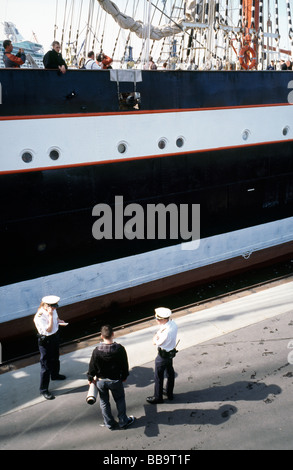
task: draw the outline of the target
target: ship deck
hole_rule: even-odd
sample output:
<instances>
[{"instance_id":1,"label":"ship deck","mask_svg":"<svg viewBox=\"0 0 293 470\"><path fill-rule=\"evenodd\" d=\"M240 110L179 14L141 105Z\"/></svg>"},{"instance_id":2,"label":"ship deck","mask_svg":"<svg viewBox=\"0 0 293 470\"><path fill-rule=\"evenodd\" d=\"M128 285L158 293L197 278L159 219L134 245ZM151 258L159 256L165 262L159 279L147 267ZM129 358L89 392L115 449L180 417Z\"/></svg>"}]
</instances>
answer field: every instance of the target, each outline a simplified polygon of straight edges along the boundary
<instances>
[{"instance_id":1,"label":"ship deck","mask_svg":"<svg viewBox=\"0 0 293 470\"><path fill-rule=\"evenodd\" d=\"M219 302L212 307L175 313L174 318L178 325L179 352L174 361L176 376L174 401L166 401L159 405L149 405L145 398L153 394L153 371L156 352L152 343L152 337L158 326L151 324L138 331L117 333L116 340L125 346L129 356L130 376L125 384L127 413L136 417L134 424L126 430L110 432L102 426L102 419L98 403L92 406L86 404L87 385L86 374L88 364L94 345L81 348L61 356L61 370L68 378L63 382L51 382L50 390L56 395L55 401L47 401L38 395L39 375L39 363L1 374L0 431L0 449L11 450L32 449L101 450L96 456L102 464L104 458L118 455L135 456L135 451L144 450L146 454L139 454L138 465L156 450L163 454L191 454L191 464L193 457L192 449L291 449L292 421L288 409L292 408L292 362L290 358L290 340L293 336L292 312L293 308L292 277L278 285L245 295L238 298Z\"/></svg>"}]
</instances>

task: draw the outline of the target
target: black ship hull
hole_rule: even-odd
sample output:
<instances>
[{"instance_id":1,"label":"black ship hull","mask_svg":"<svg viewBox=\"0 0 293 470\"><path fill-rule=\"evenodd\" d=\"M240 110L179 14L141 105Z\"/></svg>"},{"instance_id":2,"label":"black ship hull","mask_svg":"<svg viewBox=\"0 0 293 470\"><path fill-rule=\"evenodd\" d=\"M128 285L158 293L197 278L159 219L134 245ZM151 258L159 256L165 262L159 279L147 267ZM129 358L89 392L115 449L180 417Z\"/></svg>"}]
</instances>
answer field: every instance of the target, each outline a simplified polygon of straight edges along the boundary
<instances>
[{"instance_id":1,"label":"black ship hull","mask_svg":"<svg viewBox=\"0 0 293 470\"><path fill-rule=\"evenodd\" d=\"M191 283L205 277L204 270L223 263L222 271L234 266L232 260L241 259L239 266L275 258L292 250L293 174L293 109L290 104L291 72L151 72L118 74L101 71L68 71L65 76L58 75L57 71L35 70L0 70L0 79L2 92L1 117L1 165L0 169L2 270L1 275L1 296L5 307L0 321L5 323L34 314L39 299L52 291L64 299L64 305L90 301L91 308L107 295L108 301L127 297L124 292L160 283L163 279L174 288L174 276L186 275ZM115 236L115 211L134 205L145 213L150 205L169 207L173 205L200 206L200 241L192 248L188 248L188 240L171 235L148 237L148 220L144 218L141 233L133 221L131 239L124 230L130 215L119 219L123 226L119 237ZM93 229L96 219L93 208L101 203L112 211L112 235L96 240ZM124 207L117 208L117 196Z\"/></svg>"}]
</instances>

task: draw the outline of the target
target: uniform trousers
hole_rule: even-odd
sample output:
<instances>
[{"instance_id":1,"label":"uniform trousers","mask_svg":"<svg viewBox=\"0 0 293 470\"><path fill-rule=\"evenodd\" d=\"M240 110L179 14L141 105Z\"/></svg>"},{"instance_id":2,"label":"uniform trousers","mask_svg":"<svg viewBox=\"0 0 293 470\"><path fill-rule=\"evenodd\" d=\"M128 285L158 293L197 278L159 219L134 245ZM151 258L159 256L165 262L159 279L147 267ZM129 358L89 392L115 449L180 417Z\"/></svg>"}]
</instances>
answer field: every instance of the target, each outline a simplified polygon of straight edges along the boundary
<instances>
[{"instance_id":1,"label":"uniform trousers","mask_svg":"<svg viewBox=\"0 0 293 470\"><path fill-rule=\"evenodd\" d=\"M128 418L126 414L126 408L125 395L123 383L121 380L114 380L105 378L103 379L98 379L96 383L100 398L100 406L106 427L111 428L116 424L112 414L111 409L109 397L109 391L111 391L114 400L116 404L118 414L119 424L120 428L124 426L128 423Z\"/></svg>"},{"instance_id":2,"label":"uniform trousers","mask_svg":"<svg viewBox=\"0 0 293 470\"><path fill-rule=\"evenodd\" d=\"M175 374L173 366L173 358L163 358L158 354L155 361L155 380L154 395L156 399L163 399L163 383L165 375L167 379L167 384L166 389L168 398L173 398L173 392L175 380Z\"/></svg>"},{"instance_id":3,"label":"uniform trousers","mask_svg":"<svg viewBox=\"0 0 293 470\"><path fill-rule=\"evenodd\" d=\"M50 376L53 379L59 375L60 368L59 353L59 336L58 332L48 336L43 336L38 338L38 343L40 354L41 373L40 374L40 394L48 390L50 380Z\"/></svg>"}]
</instances>

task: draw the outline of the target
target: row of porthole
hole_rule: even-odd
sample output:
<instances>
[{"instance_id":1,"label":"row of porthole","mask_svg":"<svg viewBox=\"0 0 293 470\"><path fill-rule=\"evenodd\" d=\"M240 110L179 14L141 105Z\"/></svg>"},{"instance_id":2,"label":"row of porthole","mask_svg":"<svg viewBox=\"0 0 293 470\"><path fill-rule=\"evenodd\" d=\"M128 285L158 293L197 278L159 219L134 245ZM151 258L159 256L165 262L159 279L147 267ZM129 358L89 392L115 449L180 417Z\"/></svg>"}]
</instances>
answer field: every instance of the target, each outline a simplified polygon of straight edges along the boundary
<instances>
[{"instance_id":1,"label":"row of porthole","mask_svg":"<svg viewBox=\"0 0 293 470\"><path fill-rule=\"evenodd\" d=\"M33 154L30 150L26 150L21 155L23 162L28 163L32 162L33 158ZM56 149L52 149L49 153L49 157L54 161L58 160L60 156L60 152ZM126 152L127 150L127 143L125 142L120 142L118 145L118 152L122 154ZM167 143L167 139L163 138L159 140L158 145L159 149L163 149L166 147ZM184 139L181 137L176 140L176 146L179 148L183 147L184 143Z\"/></svg>"},{"instance_id":2,"label":"row of porthole","mask_svg":"<svg viewBox=\"0 0 293 470\"><path fill-rule=\"evenodd\" d=\"M251 133L252 132L248 129L245 129L242 134L242 138L245 142L246 141L248 140ZM289 126L285 126L282 130L282 132L283 136L287 136L290 130L290 128Z\"/></svg>"},{"instance_id":3,"label":"row of porthole","mask_svg":"<svg viewBox=\"0 0 293 470\"><path fill-rule=\"evenodd\" d=\"M118 144L118 149L119 153L124 154L127 150L127 144L126 142L122 142ZM161 138L158 142L158 146L161 150L165 149L166 146L168 141L165 138ZM251 134L251 132L249 129L245 129L242 134L242 138L245 142L246 141L248 140ZM181 149L184 145L185 141L183 137L179 137L176 141L176 146ZM290 130L290 126L285 126L282 130L282 132L283 136L287 136Z\"/></svg>"},{"instance_id":4,"label":"row of porthole","mask_svg":"<svg viewBox=\"0 0 293 470\"><path fill-rule=\"evenodd\" d=\"M21 156L24 163L28 163L32 162L33 158L33 154L32 151L28 150L27 150L23 152ZM58 160L60 156L60 151L56 149L52 149L49 153L49 157L54 161Z\"/></svg>"},{"instance_id":5,"label":"row of porthole","mask_svg":"<svg viewBox=\"0 0 293 470\"><path fill-rule=\"evenodd\" d=\"M31 151L24 151L22 154L22 160L26 163L30 163L33 159L33 155ZM54 161L58 160L60 156L60 151L56 149L52 149L49 153L49 157ZM120 142L117 148L119 153L124 154L127 150L127 142ZM158 142L159 149L164 150L168 142L166 138L161 138ZM245 129L242 134L242 140L247 141L251 133L250 129ZM182 148L185 142L183 137L179 137L176 141L176 145L178 148ZM283 136L287 136L290 130L290 126L285 126L282 131Z\"/></svg>"},{"instance_id":6,"label":"row of porthole","mask_svg":"<svg viewBox=\"0 0 293 470\"><path fill-rule=\"evenodd\" d=\"M27 150L22 153L22 159L25 163L29 163L32 162L33 158L33 154L31 151ZM60 152L56 149L52 149L49 153L49 157L54 161L58 160L60 156ZM126 152L127 150L127 143L125 142L120 142L118 145L118 152L122 154ZM167 139L163 138L161 139L160 139L158 143L158 147L162 150L166 147L167 143ZM179 148L183 147L184 143L184 139L181 137L176 140L176 146Z\"/></svg>"},{"instance_id":7,"label":"row of porthole","mask_svg":"<svg viewBox=\"0 0 293 470\"><path fill-rule=\"evenodd\" d=\"M126 142L120 142L118 145L117 150L118 148L118 152L122 154L126 152L128 146ZM167 146L168 140L165 138L161 138L158 142L158 148L162 150ZM179 137L176 141L176 145L178 148L182 148L184 145L185 140L184 139L183 137Z\"/></svg>"}]
</instances>

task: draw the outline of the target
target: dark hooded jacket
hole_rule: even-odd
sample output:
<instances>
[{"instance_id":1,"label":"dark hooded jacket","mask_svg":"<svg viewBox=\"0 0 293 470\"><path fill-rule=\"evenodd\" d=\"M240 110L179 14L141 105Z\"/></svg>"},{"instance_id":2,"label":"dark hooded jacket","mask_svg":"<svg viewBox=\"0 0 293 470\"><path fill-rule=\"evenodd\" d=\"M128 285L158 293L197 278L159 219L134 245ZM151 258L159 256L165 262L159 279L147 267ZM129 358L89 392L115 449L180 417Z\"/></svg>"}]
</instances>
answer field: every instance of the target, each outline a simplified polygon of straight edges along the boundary
<instances>
[{"instance_id":1,"label":"dark hooded jacket","mask_svg":"<svg viewBox=\"0 0 293 470\"><path fill-rule=\"evenodd\" d=\"M94 350L90 361L88 373L88 380L92 381L95 376L98 378L108 378L114 380L120 380L125 381L129 374L129 368L127 354L125 349L120 343L113 342L112 344L100 343Z\"/></svg>"}]
</instances>

